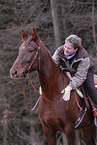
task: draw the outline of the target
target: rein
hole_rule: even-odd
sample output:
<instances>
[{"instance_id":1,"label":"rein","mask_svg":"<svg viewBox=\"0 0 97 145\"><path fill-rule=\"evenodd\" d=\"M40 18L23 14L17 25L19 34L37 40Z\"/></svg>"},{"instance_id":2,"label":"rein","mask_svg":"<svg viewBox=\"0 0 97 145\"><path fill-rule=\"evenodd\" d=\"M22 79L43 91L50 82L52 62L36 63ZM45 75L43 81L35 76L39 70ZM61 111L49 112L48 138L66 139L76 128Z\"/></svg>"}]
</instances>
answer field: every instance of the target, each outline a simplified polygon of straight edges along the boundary
<instances>
[{"instance_id":1,"label":"rein","mask_svg":"<svg viewBox=\"0 0 97 145\"><path fill-rule=\"evenodd\" d=\"M40 99L40 96L38 99L36 103L32 109L30 109L30 108L27 101L26 96L25 90L24 87L22 80L23 79L20 79L23 92L25 100L27 106L30 111L32 110L33 111L36 107ZM39 92L35 89L34 85L32 84L28 76L27 78L28 80L35 91L41 96Z\"/></svg>"},{"instance_id":2,"label":"rein","mask_svg":"<svg viewBox=\"0 0 97 145\"><path fill-rule=\"evenodd\" d=\"M62 96L61 99L57 102L53 102L45 97L46 96L41 95L36 89L32 83L28 76L27 77L27 78L32 87L40 96L37 101L33 108L31 110L30 108L27 101L26 96L25 90L24 87L22 80L23 79L20 79L23 92L25 100L27 106L30 111L32 110L33 111L36 107L39 101L41 96L50 103L55 104L57 104L61 102L62 100Z\"/></svg>"},{"instance_id":3,"label":"rein","mask_svg":"<svg viewBox=\"0 0 97 145\"><path fill-rule=\"evenodd\" d=\"M60 98L62 99L58 100L60 101L54 102L48 99L44 96L39 93L34 86L28 76L27 74L27 79L32 87L37 93L37 94L41 95L40 96L37 101L33 108L31 110L30 108L27 101L26 96L25 89L24 91L24 86L22 80L23 79L20 79L22 88L23 90L23 92L26 104L28 108L28 109L33 111L36 107L39 101L41 96L50 103L55 104L57 104L61 102L63 97ZM81 110L83 110L81 106L79 105L76 94L76 91L74 91L75 95L75 98L77 105L80 109Z\"/></svg>"}]
</instances>

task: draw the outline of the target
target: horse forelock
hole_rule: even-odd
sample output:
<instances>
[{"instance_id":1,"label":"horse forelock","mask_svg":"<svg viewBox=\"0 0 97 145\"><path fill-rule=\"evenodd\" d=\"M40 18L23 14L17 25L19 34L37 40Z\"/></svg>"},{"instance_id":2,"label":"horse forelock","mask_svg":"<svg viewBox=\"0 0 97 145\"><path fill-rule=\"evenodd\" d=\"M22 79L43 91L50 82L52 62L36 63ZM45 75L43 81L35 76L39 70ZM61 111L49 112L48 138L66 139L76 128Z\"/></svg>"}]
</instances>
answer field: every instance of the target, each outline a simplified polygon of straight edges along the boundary
<instances>
[{"instance_id":1,"label":"horse forelock","mask_svg":"<svg viewBox=\"0 0 97 145\"><path fill-rule=\"evenodd\" d=\"M26 40L24 41L23 42L20 47L22 47L24 50L30 43L33 44L36 48L37 46L37 45L33 40L32 36L28 36Z\"/></svg>"}]
</instances>

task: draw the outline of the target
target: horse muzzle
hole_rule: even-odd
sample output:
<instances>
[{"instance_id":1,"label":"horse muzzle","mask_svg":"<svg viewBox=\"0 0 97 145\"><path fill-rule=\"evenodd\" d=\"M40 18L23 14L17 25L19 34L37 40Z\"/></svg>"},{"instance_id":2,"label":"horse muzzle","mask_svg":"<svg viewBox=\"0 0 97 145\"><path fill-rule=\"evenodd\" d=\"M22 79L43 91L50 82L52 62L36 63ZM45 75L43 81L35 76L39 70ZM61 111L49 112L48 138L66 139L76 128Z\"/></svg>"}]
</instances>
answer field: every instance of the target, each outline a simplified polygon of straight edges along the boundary
<instances>
[{"instance_id":1,"label":"horse muzzle","mask_svg":"<svg viewBox=\"0 0 97 145\"><path fill-rule=\"evenodd\" d=\"M12 67L10 70L10 77L13 79L18 80L16 79L21 79L25 78L28 73L28 70L23 71L21 72L17 69L13 69Z\"/></svg>"},{"instance_id":2,"label":"horse muzzle","mask_svg":"<svg viewBox=\"0 0 97 145\"><path fill-rule=\"evenodd\" d=\"M10 77L13 79L18 79L19 75L18 74L18 70L16 69L11 68L10 71Z\"/></svg>"}]
</instances>

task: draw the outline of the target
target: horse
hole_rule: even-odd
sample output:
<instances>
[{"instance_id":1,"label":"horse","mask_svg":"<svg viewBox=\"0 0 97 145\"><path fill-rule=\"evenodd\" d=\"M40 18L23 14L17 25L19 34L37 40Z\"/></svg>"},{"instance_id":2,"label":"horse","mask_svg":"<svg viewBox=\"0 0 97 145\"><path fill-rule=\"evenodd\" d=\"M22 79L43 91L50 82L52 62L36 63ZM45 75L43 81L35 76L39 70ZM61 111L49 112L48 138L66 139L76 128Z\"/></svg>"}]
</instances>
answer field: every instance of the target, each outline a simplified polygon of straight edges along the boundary
<instances>
[{"instance_id":1,"label":"horse","mask_svg":"<svg viewBox=\"0 0 97 145\"><path fill-rule=\"evenodd\" d=\"M32 29L32 33L30 36L25 33L23 29L22 28L21 33L23 41L19 49L19 54L16 59L11 69L10 70L10 75L12 79L22 79L29 73L34 72L32 71L37 71L37 73L40 85L42 90L42 94L40 98L38 106L38 110L39 118L42 124L43 131L46 137L48 144L49 145L56 145L56 133L59 131L65 133L67 140L68 145L75 145L75 123L80 110L75 100L75 94L73 90L71 93L71 97L69 101L64 101L62 98L63 94L60 92L68 85L69 81L65 73L59 69L53 60L48 50L41 40L40 39L35 30L36 29ZM93 114L90 107L87 111L82 121L77 128L81 130L82 139L86 145L95 145L95 141L93 136L94 124L94 119ZM84 100L76 94L80 106L83 106Z\"/></svg>"}]
</instances>

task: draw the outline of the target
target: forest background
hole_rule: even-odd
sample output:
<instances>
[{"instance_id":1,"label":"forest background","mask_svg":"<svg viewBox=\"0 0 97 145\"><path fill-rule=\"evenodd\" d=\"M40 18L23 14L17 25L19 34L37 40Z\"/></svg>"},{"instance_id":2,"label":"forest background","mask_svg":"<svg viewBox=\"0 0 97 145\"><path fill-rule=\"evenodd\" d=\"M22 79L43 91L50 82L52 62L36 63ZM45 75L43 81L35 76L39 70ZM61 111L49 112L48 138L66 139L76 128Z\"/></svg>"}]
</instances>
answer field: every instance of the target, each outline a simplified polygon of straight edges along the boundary
<instances>
[{"instance_id":1,"label":"forest background","mask_svg":"<svg viewBox=\"0 0 97 145\"><path fill-rule=\"evenodd\" d=\"M43 134L42 127L37 113L37 109L33 112L28 110L23 95L20 83L19 81L15 81L10 78L10 69L18 54L18 48L22 42L21 35L21 29L23 28L26 33L31 34L32 28L35 28L40 38L44 43L49 50L52 55L59 46L64 44L64 41L67 36L71 34L75 34L82 38L83 46L92 56L95 63L95 73L97 73L97 0L38 0L0 0L0 145L42 145L47 144L45 137ZM32 89L25 79L25 88L29 105L33 107L39 96ZM61 145L66 144L64 135L59 132L57 135L57 145ZM39 88L39 84L36 72L35 72L30 75L31 80L34 84L37 89ZM76 145L84 144L81 139L80 132L76 131Z\"/></svg>"}]
</instances>

